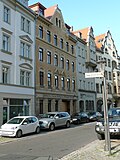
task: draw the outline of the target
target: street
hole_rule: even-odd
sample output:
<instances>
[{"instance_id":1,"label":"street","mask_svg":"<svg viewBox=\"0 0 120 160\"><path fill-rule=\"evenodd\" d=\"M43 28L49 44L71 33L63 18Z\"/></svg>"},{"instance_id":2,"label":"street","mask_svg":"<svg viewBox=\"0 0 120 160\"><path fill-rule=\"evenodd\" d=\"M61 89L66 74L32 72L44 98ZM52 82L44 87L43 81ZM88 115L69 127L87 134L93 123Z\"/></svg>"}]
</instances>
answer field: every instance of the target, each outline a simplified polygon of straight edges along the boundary
<instances>
[{"instance_id":1,"label":"street","mask_svg":"<svg viewBox=\"0 0 120 160\"><path fill-rule=\"evenodd\" d=\"M21 138L8 143L0 144L0 160L18 160L16 159L25 160L38 160L38 158L42 160L44 160L46 157L46 160L51 158L49 157L51 157L56 160L72 152L73 151L78 149L93 141L97 139L96 134L94 130L95 123L89 123L85 124L77 125L72 125L71 128L65 129L66 128L62 128L56 129L57 130L51 132L47 131L41 131L41 133L37 135L35 134L25 136Z\"/></svg>"}]
</instances>

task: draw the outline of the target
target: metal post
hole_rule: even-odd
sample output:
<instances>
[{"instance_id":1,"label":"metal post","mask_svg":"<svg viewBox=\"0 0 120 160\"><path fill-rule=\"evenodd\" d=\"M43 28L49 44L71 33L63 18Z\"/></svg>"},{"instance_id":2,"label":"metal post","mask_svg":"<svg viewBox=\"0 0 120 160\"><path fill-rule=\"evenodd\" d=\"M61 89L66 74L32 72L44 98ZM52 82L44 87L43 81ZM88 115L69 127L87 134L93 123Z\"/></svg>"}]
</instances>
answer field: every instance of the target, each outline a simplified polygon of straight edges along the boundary
<instances>
[{"instance_id":1,"label":"metal post","mask_svg":"<svg viewBox=\"0 0 120 160\"><path fill-rule=\"evenodd\" d=\"M104 74L103 81L103 98L104 112L104 120L105 134L105 149L104 147L105 151L109 151L109 154L111 154L111 149L110 138L109 127L108 112L107 100L106 85L106 81L105 76Z\"/></svg>"},{"instance_id":2,"label":"metal post","mask_svg":"<svg viewBox=\"0 0 120 160\"><path fill-rule=\"evenodd\" d=\"M107 99L106 84L105 71L105 67L106 61L105 60L101 60L97 62L101 65L100 67L101 73L102 71L104 76L103 77L103 99L104 113L104 121L105 135L105 145L104 149L105 151L109 151L109 156L111 153L111 147L110 138L109 125L108 112Z\"/></svg>"}]
</instances>

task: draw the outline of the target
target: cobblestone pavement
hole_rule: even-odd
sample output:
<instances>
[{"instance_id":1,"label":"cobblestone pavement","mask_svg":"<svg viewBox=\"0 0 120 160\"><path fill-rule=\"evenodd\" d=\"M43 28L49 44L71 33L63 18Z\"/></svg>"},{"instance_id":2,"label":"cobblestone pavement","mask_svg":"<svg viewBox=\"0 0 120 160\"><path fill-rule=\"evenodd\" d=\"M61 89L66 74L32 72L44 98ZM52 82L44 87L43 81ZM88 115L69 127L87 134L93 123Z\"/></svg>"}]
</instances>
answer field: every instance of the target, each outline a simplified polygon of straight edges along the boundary
<instances>
[{"instance_id":1,"label":"cobblestone pavement","mask_svg":"<svg viewBox=\"0 0 120 160\"><path fill-rule=\"evenodd\" d=\"M101 141L97 140L89 144L84 147L80 148L79 150L75 151L64 157L59 160L120 160L120 140L113 140L112 138L111 143L111 154L109 154L109 151L104 151L105 143L105 141Z\"/></svg>"}]
</instances>

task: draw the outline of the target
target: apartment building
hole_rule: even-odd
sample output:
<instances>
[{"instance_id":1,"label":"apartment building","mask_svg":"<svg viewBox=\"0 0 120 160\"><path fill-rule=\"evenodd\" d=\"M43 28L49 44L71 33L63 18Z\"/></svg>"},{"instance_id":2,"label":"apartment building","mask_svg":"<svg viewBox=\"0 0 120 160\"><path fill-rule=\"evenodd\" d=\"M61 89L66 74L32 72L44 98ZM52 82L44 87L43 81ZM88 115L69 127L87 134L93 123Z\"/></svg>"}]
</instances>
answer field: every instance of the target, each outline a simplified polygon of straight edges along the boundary
<instances>
[{"instance_id":1,"label":"apartment building","mask_svg":"<svg viewBox=\"0 0 120 160\"><path fill-rule=\"evenodd\" d=\"M106 82L107 100L108 109L112 107L115 103L115 107L119 102L119 70L120 72L119 59L118 54L115 46L114 41L111 34L109 30L105 33L95 37L96 47L96 51L97 57L96 61L104 60L105 62L105 69L104 67L105 72ZM95 79L96 83L97 99L96 98L97 104L97 109L98 111L102 111L104 110L103 106L102 83L103 79L101 78L97 78ZM100 70L104 68L102 68L104 64L100 63L97 67L97 70L100 71Z\"/></svg>"},{"instance_id":2,"label":"apartment building","mask_svg":"<svg viewBox=\"0 0 120 160\"><path fill-rule=\"evenodd\" d=\"M93 32L93 28L92 27L88 27L81 30L73 31L73 34L77 36L77 46L76 57L77 75L78 97L77 110L80 111L95 111L96 109L96 98L95 83L95 79L93 78L85 78L85 73L92 72L94 72L94 70L96 66L96 49L94 36Z\"/></svg>"},{"instance_id":3,"label":"apartment building","mask_svg":"<svg viewBox=\"0 0 120 160\"><path fill-rule=\"evenodd\" d=\"M34 22L35 18L35 15L32 10L28 8L28 0L1 0L0 3L0 16L1 14L0 23L0 78L0 125L8 120L13 117L19 115L29 115L34 114L34 65L35 63L34 59L34 55L35 47L34 49L35 42L34 44L35 26Z\"/></svg>"},{"instance_id":4,"label":"apartment building","mask_svg":"<svg viewBox=\"0 0 120 160\"><path fill-rule=\"evenodd\" d=\"M30 6L29 6L33 11L37 13L38 17L36 23L36 113L37 115L50 111L66 111L70 113L70 114L74 112L75 112L77 99L76 86L76 53L75 48L77 40L75 36L71 33L70 32L71 27L64 22L63 16L61 11L57 5L47 8L45 8L42 4L38 3L37 3Z\"/></svg>"}]
</instances>

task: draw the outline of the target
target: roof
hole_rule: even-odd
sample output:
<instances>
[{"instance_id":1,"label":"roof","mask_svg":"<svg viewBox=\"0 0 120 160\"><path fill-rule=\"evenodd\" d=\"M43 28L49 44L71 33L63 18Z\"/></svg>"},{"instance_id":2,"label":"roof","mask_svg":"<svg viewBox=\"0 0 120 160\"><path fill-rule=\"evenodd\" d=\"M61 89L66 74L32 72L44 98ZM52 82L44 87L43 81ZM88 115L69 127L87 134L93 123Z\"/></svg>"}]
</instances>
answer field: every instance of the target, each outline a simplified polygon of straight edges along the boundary
<instances>
[{"instance_id":1,"label":"roof","mask_svg":"<svg viewBox=\"0 0 120 160\"><path fill-rule=\"evenodd\" d=\"M55 6L52 6L48 8L45 9L45 17L49 19L54 15L56 8L57 10L58 5L53 5Z\"/></svg>"},{"instance_id":2,"label":"roof","mask_svg":"<svg viewBox=\"0 0 120 160\"><path fill-rule=\"evenodd\" d=\"M97 48L101 49L102 45L102 40L103 40L105 36L105 32L104 34L99 35L95 37L95 41L96 45Z\"/></svg>"},{"instance_id":3,"label":"roof","mask_svg":"<svg viewBox=\"0 0 120 160\"><path fill-rule=\"evenodd\" d=\"M78 35L76 34L81 33L82 35L82 40L83 38L86 42L87 38L88 32L89 31L89 27L75 31L73 31L73 34Z\"/></svg>"}]
</instances>

